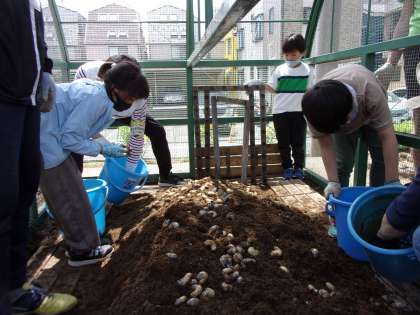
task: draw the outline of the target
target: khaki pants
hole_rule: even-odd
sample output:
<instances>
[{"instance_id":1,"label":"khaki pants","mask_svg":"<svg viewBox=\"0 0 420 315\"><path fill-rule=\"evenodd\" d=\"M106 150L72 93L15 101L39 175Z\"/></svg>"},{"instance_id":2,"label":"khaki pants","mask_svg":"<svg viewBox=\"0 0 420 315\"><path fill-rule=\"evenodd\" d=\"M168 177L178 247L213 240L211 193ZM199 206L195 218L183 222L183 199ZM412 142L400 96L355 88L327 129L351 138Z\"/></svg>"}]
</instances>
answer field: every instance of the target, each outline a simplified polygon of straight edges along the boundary
<instances>
[{"instance_id":1,"label":"khaki pants","mask_svg":"<svg viewBox=\"0 0 420 315\"><path fill-rule=\"evenodd\" d=\"M66 245L75 253L85 253L100 245L100 241L92 211L87 194L84 188L82 178L76 164L70 156L63 163L56 167L41 171L41 189L50 210L54 216L56 223L63 233Z\"/></svg>"}]
</instances>

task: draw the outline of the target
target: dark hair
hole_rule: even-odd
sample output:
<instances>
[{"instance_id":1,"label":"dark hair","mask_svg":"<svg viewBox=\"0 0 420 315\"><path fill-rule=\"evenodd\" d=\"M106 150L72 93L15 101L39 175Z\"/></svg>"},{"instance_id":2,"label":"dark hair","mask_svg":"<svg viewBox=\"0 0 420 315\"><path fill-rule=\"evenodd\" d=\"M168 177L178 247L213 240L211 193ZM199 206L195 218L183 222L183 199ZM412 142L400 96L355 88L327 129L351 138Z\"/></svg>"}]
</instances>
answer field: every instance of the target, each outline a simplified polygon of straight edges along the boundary
<instances>
[{"instance_id":1,"label":"dark hair","mask_svg":"<svg viewBox=\"0 0 420 315\"><path fill-rule=\"evenodd\" d=\"M129 55L121 54L119 55L113 55L109 57L108 58L105 62L120 63L118 62L124 61L128 61L134 63L139 66L139 64L135 58Z\"/></svg>"},{"instance_id":2,"label":"dark hair","mask_svg":"<svg viewBox=\"0 0 420 315\"><path fill-rule=\"evenodd\" d=\"M288 53L297 50L301 53L302 53L306 50L305 41L302 35L300 34L292 34L282 42L282 52L284 53Z\"/></svg>"},{"instance_id":3,"label":"dark hair","mask_svg":"<svg viewBox=\"0 0 420 315\"><path fill-rule=\"evenodd\" d=\"M341 82L334 80L322 80L316 84L305 93L302 100L302 109L305 116L308 121L317 131L329 134L333 133L339 130L340 126L346 123L348 116L352 109L353 98L352 95L346 86Z\"/></svg>"},{"instance_id":4,"label":"dark hair","mask_svg":"<svg viewBox=\"0 0 420 315\"><path fill-rule=\"evenodd\" d=\"M102 64L100 68L98 70L97 77L101 78L102 80L104 77L106 72L111 68L113 63L119 63L123 61L134 63L136 65L141 69L139 64L135 58L131 56L122 54L123 55L115 55L108 57L104 64Z\"/></svg>"},{"instance_id":5,"label":"dark hair","mask_svg":"<svg viewBox=\"0 0 420 315\"><path fill-rule=\"evenodd\" d=\"M109 88L112 86L120 90L127 92L131 97L138 98L149 98L149 87L148 82L145 76L141 74L140 68L132 62L122 61L118 63L113 65L105 74L104 81L106 86Z\"/></svg>"}]
</instances>

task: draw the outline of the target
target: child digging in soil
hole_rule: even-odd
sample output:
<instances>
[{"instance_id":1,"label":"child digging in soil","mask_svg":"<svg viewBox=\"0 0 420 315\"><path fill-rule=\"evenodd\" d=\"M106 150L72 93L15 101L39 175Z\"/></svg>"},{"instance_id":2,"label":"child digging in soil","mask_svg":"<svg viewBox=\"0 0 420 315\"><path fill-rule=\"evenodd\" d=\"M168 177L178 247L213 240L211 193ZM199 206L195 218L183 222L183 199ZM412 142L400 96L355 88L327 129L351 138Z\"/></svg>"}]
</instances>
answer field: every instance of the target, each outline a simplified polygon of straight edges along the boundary
<instances>
[{"instance_id":1,"label":"child digging in soil","mask_svg":"<svg viewBox=\"0 0 420 315\"><path fill-rule=\"evenodd\" d=\"M398 145L389 108L388 108L386 92L381 84L370 71L361 65L351 64L333 70L328 73L317 83L306 92L302 100L302 108L309 125L313 138L318 140L324 165L327 173L328 183L324 191L325 198L332 194L336 197L340 196L342 186L348 186L350 177L354 164L358 138L362 137L367 144L372 160L372 164L370 172L370 186L377 186L399 182L398 169ZM331 225L329 229L329 236L336 236L335 226Z\"/></svg>"},{"instance_id":2,"label":"child digging in soil","mask_svg":"<svg viewBox=\"0 0 420 315\"><path fill-rule=\"evenodd\" d=\"M333 70L328 73L316 84L306 92L302 100L303 112L308 122L313 137L319 141L323 160L329 182L325 190L325 195L333 194L337 198L341 191L341 186L348 186L351 172L353 168L358 138L360 136L366 141L372 160L372 166L370 172L370 186L377 186L398 181L398 146L390 111L387 102L387 95L381 84L370 71L361 65L351 64Z\"/></svg>"},{"instance_id":3,"label":"child digging in soil","mask_svg":"<svg viewBox=\"0 0 420 315\"><path fill-rule=\"evenodd\" d=\"M305 40L301 34L292 34L283 42L282 51L285 58L285 63L277 67L272 74L269 82L265 86L267 90L275 95L272 109L273 119L279 150L281 154L283 173L283 178L286 180L293 178L303 179L304 175L303 171L304 155L305 157L304 147L306 132L306 122L302 112L301 103L303 95L311 81L312 73L310 66L300 60L305 54ZM263 84L258 80L254 80L247 83L248 86ZM293 156L293 163L291 157L291 152Z\"/></svg>"}]
</instances>

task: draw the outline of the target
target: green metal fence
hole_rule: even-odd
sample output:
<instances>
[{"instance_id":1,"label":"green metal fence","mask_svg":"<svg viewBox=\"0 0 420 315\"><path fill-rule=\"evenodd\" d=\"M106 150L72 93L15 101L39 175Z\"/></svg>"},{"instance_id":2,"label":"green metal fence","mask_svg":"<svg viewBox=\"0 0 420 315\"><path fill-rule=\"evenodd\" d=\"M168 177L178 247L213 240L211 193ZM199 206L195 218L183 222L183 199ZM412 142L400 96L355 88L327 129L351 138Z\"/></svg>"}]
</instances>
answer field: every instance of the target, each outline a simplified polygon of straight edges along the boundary
<instances>
[{"instance_id":1,"label":"green metal fence","mask_svg":"<svg viewBox=\"0 0 420 315\"><path fill-rule=\"evenodd\" d=\"M390 28L395 27L395 21L403 5L397 1L380 1L384 5L379 8L376 2L370 0L322 1L261 0L245 17L237 20L233 28L226 33L223 39L215 42L209 53L192 66L188 66L189 59L200 46L199 40L204 38L204 29L209 26L215 11L219 9L222 1L202 0L186 0L182 19L177 21L163 20L140 20L131 23L139 26L148 27L157 26L157 30L162 25L184 25L180 34L169 34L169 36L178 36L184 43L182 49L170 59L153 58L149 55L139 60L152 88L151 113L166 127L178 126L179 134L173 134L174 145L183 148L174 153L174 164L179 165L176 171L194 177L194 133L192 89L194 85L212 84L216 85L241 84L247 80L256 78L267 80L273 68L281 63L280 44L283 38L291 32L306 32L307 48L307 62L317 68L323 65L336 65L351 62L361 63L373 71L384 62L383 52L417 46L420 41L420 36L389 39ZM58 81L64 82L72 79L75 69L86 61L99 58L90 58L82 53L76 58L78 46L97 47L86 43L88 25L97 24L105 26L115 22L104 21L89 21L90 17L75 21L63 16L64 9L57 6L54 0L49 0L44 14L51 17L50 26L54 33L50 43L50 50L55 60L55 75ZM366 146L360 142L354 175L354 184L362 185L366 184L366 174L368 167L368 157ZM414 134L414 128L408 123L396 125L400 131L397 135L399 143L407 147L420 148L420 138ZM241 116L225 116L219 119L221 123L231 124L236 128L240 128ZM76 36L71 40L70 25L76 25L85 30L84 37ZM165 101L162 97L170 99L171 93L177 95L181 101L165 108L161 106ZM321 185L325 183L319 172L313 172L309 166L308 174ZM153 43L149 33L149 39L145 39L145 45L149 47L149 54L153 51ZM95 53L99 56L100 48L89 48ZM324 44L320 39L320 35L327 38ZM233 130L233 142L238 141ZM149 153L150 164L154 164L148 148ZM111 31L108 36L115 36ZM268 97L269 107L271 101Z\"/></svg>"}]
</instances>

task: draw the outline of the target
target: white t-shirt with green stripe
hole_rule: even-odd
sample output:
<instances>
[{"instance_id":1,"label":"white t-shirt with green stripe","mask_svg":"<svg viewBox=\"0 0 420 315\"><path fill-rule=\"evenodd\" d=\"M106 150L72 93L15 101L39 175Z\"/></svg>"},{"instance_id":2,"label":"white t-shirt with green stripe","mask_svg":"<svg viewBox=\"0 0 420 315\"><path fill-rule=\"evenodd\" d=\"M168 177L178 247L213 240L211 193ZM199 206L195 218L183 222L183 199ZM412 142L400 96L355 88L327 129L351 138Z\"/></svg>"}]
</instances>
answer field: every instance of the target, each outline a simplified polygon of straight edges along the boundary
<instances>
[{"instance_id":1,"label":"white t-shirt with green stripe","mask_svg":"<svg viewBox=\"0 0 420 315\"><path fill-rule=\"evenodd\" d=\"M277 114L287 112L295 112L302 111L301 103L303 95L307 89L311 85L312 77L312 71L309 65L303 62L301 62L299 66L295 68L290 67L285 64L280 65L274 70L268 83L269 86L273 88L276 92L274 99L272 111L273 114Z\"/></svg>"}]
</instances>

